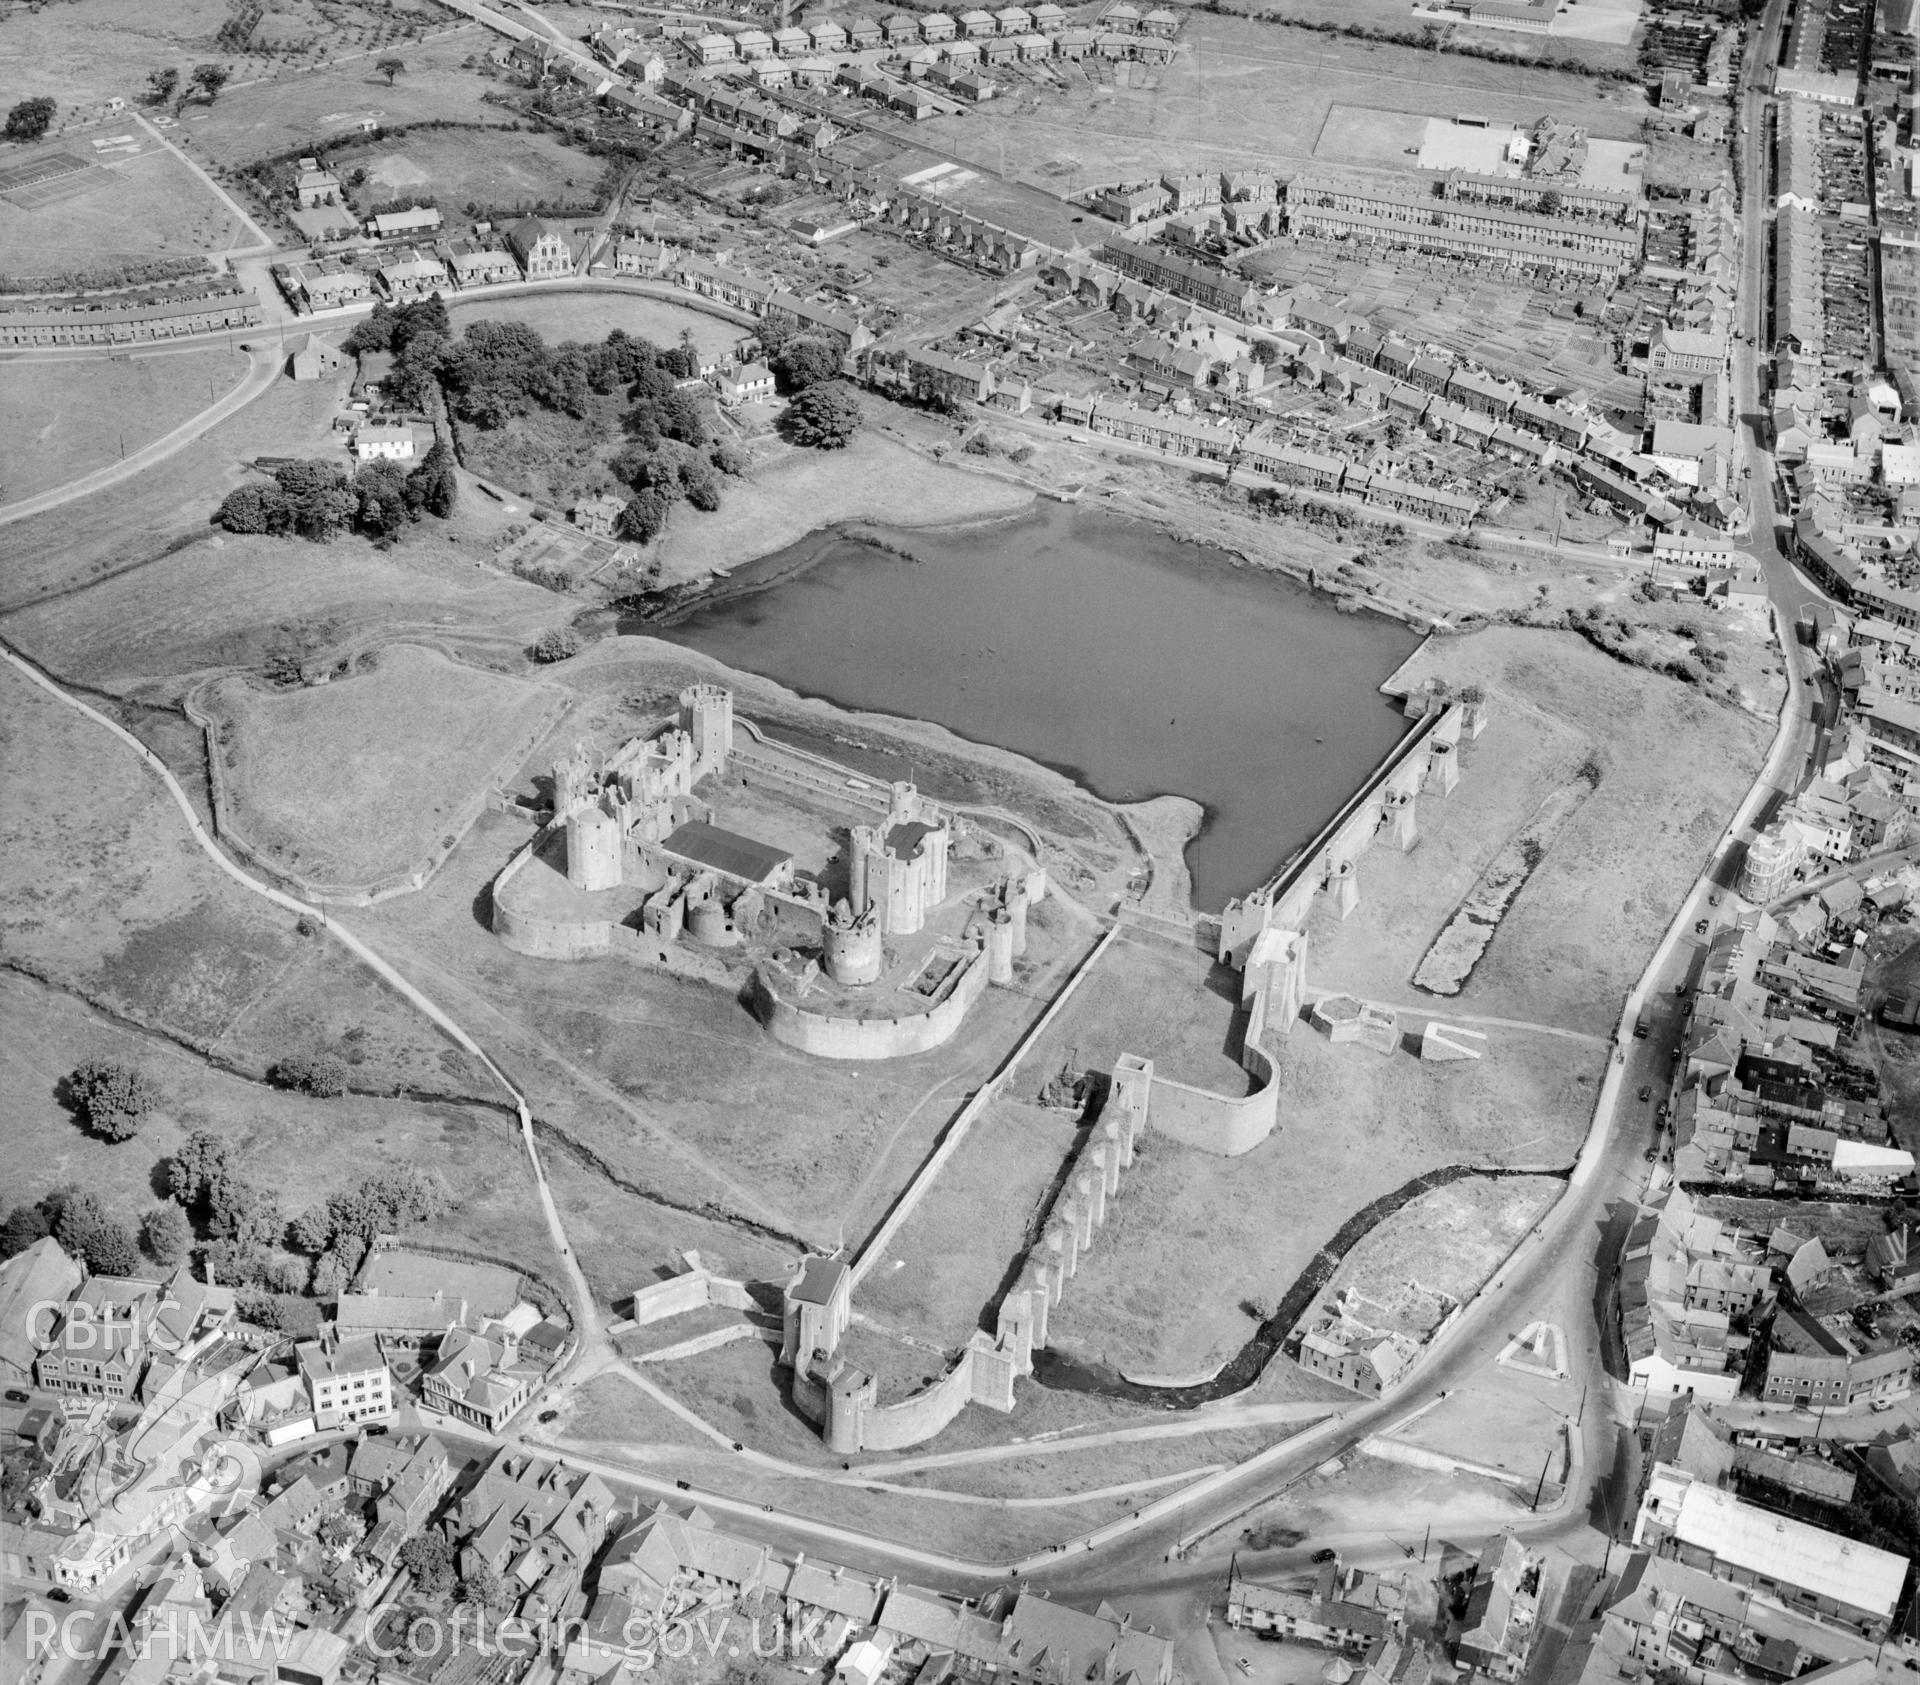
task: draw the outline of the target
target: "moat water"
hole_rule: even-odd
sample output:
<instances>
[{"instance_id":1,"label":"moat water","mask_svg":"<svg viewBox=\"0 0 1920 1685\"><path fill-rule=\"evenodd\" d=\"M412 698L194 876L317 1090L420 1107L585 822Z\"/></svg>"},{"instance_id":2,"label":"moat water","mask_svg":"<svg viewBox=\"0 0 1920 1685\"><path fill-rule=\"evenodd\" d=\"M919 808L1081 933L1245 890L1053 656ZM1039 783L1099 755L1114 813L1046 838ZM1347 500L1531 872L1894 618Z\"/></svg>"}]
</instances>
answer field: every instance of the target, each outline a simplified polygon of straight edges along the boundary
<instances>
[{"instance_id":1,"label":"moat water","mask_svg":"<svg viewBox=\"0 0 1920 1685\"><path fill-rule=\"evenodd\" d=\"M1408 627L1378 616L1342 613L1292 581L1233 563L1227 555L1097 511L1045 502L1014 520L934 531L863 527L904 556L827 531L736 571L724 595L667 625L634 626L842 707L936 721L966 739L1005 747L1062 771L1105 800L1126 801L1173 793L1201 803L1207 818L1187 853L1196 908L1209 911L1268 877L1335 812L1407 728L1377 688L1419 643Z\"/></svg>"}]
</instances>

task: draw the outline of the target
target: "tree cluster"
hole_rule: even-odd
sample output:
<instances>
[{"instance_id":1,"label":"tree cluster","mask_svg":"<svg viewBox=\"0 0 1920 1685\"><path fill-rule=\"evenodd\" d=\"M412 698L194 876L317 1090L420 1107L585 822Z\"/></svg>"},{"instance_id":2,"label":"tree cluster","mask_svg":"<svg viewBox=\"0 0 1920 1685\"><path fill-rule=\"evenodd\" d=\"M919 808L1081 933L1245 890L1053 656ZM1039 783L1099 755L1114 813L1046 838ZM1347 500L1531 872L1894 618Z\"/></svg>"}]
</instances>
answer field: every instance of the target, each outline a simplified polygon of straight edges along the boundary
<instances>
[{"instance_id":1,"label":"tree cluster","mask_svg":"<svg viewBox=\"0 0 1920 1685\"><path fill-rule=\"evenodd\" d=\"M337 1098L347 1093L349 1069L343 1060L328 1054L306 1055L291 1055L275 1063L268 1071L268 1080L276 1087L320 1098Z\"/></svg>"},{"instance_id":2,"label":"tree cluster","mask_svg":"<svg viewBox=\"0 0 1920 1685\"><path fill-rule=\"evenodd\" d=\"M785 392L798 393L823 382L838 379L842 372L844 356L840 343L834 339L819 335L798 334L786 340L772 360L770 365Z\"/></svg>"},{"instance_id":3,"label":"tree cluster","mask_svg":"<svg viewBox=\"0 0 1920 1685\"><path fill-rule=\"evenodd\" d=\"M647 543L665 527L674 503L682 500L705 512L720 508L722 474L742 473L749 462L737 445L712 443L705 404L678 386L698 372L698 356L690 346L660 347L617 330L597 345L568 341L551 347L531 327L515 322L480 321L469 325L458 342L436 347L434 371L457 418L488 431L539 408L586 422L605 412L609 400L625 399L620 423L625 442L606 466L632 493L616 525L616 535L629 542Z\"/></svg>"},{"instance_id":4,"label":"tree cluster","mask_svg":"<svg viewBox=\"0 0 1920 1685\"><path fill-rule=\"evenodd\" d=\"M10 108L5 119L4 138L12 142L32 142L40 140L50 129L57 110L56 102L49 96L36 96L19 101Z\"/></svg>"},{"instance_id":5,"label":"tree cluster","mask_svg":"<svg viewBox=\"0 0 1920 1685\"><path fill-rule=\"evenodd\" d=\"M51 1235L66 1252L82 1261L91 1273L123 1276L137 1273L141 1262L139 1243L131 1228L110 1216L97 1196L71 1185L53 1190L34 1203L17 1205L0 1225L0 1255L9 1257Z\"/></svg>"},{"instance_id":6,"label":"tree cluster","mask_svg":"<svg viewBox=\"0 0 1920 1685\"><path fill-rule=\"evenodd\" d=\"M864 411L852 386L844 380L832 379L809 386L791 401L783 418L784 429L795 444L819 449L843 449L857 432L864 419Z\"/></svg>"},{"instance_id":7,"label":"tree cluster","mask_svg":"<svg viewBox=\"0 0 1920 1685\"><path fill-rule=\"evenodd\" d=\"M221 504L213 519L227 531L244 534L295 535L322 543L354 527L383 542L390 542L426 512L445 518L453 509L457 488L452 452L440 439L410 472L389 459L365 462L350 476L337 464L321 460L288 461L275 468L272 485L253 483L234 489Z\"/></svg>"},{"instance_id":8,"label":"tree cluster","mask_svg":"<svg viewBox=\"0 0 1920 1685\"><path fill-rule=\"evenodd\" d=\"M67 1075L67 1089L77 1112L88 1127L110 1141L119 1142L133 1138L158 1100L158 1091L144 1072L137 1068L105 1059L90 1058Z\"/></svg>"},{"instance_id":9,"label":"tree cluster","mask_svg":"<svg viewBox=\"0 0 1920 1685\"><path fill-rule=\"evenodd\" d=\"M343 1290L356 1272L374 1236L432 1220L447 1207L445 1186L429 1172L409 1164L382 1175L365 1178L353 1191L338 1193L296 1215L287 1226L284 1239L290 1248L314 1256L309 1290L325 1298Z\"/></svg>"}]
</instances>

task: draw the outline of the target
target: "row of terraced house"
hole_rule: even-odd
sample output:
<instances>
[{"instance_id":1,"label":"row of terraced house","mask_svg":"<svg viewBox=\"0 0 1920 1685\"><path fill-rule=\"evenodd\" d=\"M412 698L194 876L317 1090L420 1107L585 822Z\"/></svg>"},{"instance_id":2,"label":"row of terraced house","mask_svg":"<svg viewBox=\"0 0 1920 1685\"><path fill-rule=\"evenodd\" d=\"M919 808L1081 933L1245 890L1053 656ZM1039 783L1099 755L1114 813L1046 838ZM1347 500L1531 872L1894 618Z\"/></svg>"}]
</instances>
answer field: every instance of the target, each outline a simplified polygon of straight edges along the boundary
<instances>
[{"instance_id":1,"label":"row of terraced house","mask_svg":"<svg viewBox=\"0 0 1920 1685\"><path fill-rule=\"evenodd\" d=\"M568 279L576 274L587 243L573 238L559 225L536 218L524 218L508 226L499 245L467 236L428 246L402 246L381 252L372 268L361 268L331 257L275 265L272 272L285 297L298 309L311 313L337 309L381 297L397 303L445 291L524 280Z\"/></svg>"}]
</instances>

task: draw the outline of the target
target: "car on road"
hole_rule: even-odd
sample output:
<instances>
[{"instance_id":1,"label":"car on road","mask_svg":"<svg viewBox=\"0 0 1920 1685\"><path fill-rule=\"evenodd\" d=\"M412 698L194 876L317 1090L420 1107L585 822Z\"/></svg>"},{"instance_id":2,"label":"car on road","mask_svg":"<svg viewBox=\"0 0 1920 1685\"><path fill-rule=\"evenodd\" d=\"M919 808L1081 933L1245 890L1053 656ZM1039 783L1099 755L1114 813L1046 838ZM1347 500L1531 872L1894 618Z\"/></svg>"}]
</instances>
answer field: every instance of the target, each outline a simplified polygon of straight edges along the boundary
<instances>
[{"instance_id":1,"label":"car on road","mask_svg":"<svg viewBox=\"0 0 1920 1685\"><path fill-rule=\"evenodd\" d=\"M1652 1093L1651 1085L1642 1085L1638 1094L1638 1098L1641 1103L1646 1103L1651 1099Z\"/></svg>"},{"instance_id":2,"label":"car on road","mask_svg":"<svg viewBox=\"0 0 1920 1685\"><path fill-rule=\"evenodd\" d=\"M545 1424L558 1419L559 1413L558 1409L548 1409L540 1412L537 1419L539 1423Z\"/></svg>"},{"instance_id":3,"label":"car on road","mask_svg":"<svg viewBox=\"0 0 1920 1685\"><path fill-rule=\"evenodd\" d=\"M1696 934L1703 935L1707 934L1710 929L1710 920L1706 918L1702 918L1696 922L1695 929Z\"/></svg>"},{"instance_id":4,"label":"car on road","mask_svg":"<svg viewBox=\"0 0 1920 1685\"><path fill-rule=\"evenodd\" d=\"M1251 1673L1251 1666L1246 1657L1236 1658L1235 1666L1244 1674L1250 1677Z\"/></svg>"},{"instance_id":5,"label":"car on road","mask_svg":"<svg viewBox=\"0 0 1920 1685\"><path fill-rule=\"evenodd\" d=\"M26 1392L16 1389L8 1389L5 1395L7 1401L11 1403L25 1404L30 1402L29 1396Z\"/></svg>"},{"instance_id":6,"label":"car on road","mask_svg":"<svg viewBox=\"0 0 1920 1685\"><path fill-rule=\"evenodd\" d=\"M692 1489L690 1481L683 1479L676 1479L675 1484L676 1488L680 1490L687 1491Z\"/></svg>"},{"instance_id":7,"label":"car on road","mask_svg":"<svg viewBox=\"0 0 1920 1685\"><path fill-rule=\"evenodd\" d=\"M1311 1561L1316 1564L1322 1564L1337 1561L1338 1557L1337 1551L1331 1548L1324 1548L1313 1553Z\"/></svg>"}]
</instances>

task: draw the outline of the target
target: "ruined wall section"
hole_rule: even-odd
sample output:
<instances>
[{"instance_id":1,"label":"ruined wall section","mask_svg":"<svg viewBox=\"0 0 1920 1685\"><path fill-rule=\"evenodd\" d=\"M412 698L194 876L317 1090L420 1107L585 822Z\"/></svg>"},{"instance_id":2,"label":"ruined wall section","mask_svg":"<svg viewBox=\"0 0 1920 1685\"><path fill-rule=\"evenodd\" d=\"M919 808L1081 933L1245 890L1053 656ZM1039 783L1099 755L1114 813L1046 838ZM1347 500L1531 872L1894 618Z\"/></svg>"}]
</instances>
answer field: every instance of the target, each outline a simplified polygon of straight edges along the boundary
<instances>
[{"instance_id":1,"label":"ruined wall section","mask_svg":"<svg viewBox=\"0 0 1920 1685\"><path fill-rule=\"evenodd\" d=\"M816 1056L849 1060L877 1060L897 1058L939 1047L956 1035L968 1011L988 987L989 970L985 951L976 949L964 961L946 993L924 1013L887 1018L846 1016L811 1010L781 991L765 965L756 970L753 987L754 1009L776 1041Z\"/></svg>"}]
</instances>

